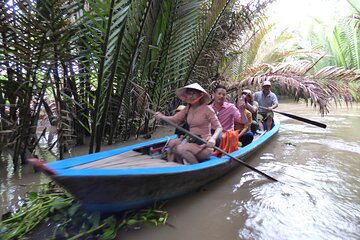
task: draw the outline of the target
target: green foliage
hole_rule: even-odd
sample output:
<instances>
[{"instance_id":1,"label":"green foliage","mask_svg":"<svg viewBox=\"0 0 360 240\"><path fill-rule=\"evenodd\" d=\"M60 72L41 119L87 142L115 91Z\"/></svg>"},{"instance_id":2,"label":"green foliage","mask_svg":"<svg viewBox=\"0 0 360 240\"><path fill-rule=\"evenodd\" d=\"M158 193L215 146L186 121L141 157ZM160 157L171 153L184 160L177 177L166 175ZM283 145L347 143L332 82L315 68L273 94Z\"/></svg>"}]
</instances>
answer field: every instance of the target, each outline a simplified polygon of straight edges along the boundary
<instances>
[{"instance_id":1,"label":"green foliage","mask_svg":"<svg viewBox=\"0 0 360 240\"><path fill-rule=\"evenodd\" d=\"M336 24L331 24L321 23L322 29L316 28L316 32L310 32L310 40L312 45L318 49L324 52L325 57L316 65L316 69L320 69L326 66L334 66L343 67L347 69L357 68L358 70L360 67L360 30L356 25L357 21L353 19L344 18L339 20Z\"/></svg>"},{"instance_id":2,"label":"green foliage","mask_svg":"<svg viewBox=\"0 0 360 240\"><path fill-rule=\"evenodd\" d=\"M77 202L66 192L52 183L44 184L42 192L31 192L22 200L23 204L19 210L13 214L5 214L0 224L0 238L5 240L9 239L25 239L32 236L41 223L45 224L52 223L57 227L47 232L53 232L53 238L64 238L73 240L78 239L115 239L120 228L124 228L144 225L149 224L157 226L162 224L166 224L168 215L167 212L160 210L163 206L157 207L155 204L154 208L130 211L125 212L121 217L113 215L107 216L103 216L98 212L88 212L83 210L79 202Z\"/></svg>"},{"instance_id":3,"label":"green foliage","mask_svg":"<svg viewBox=\"0 0 360 240\"><path fill-rule=\"evenodd\" d=\"M27 233L31 231L42 221L43 221L51 215L71 205L73 200L70 195L56 188L51 184L45 186L44 191L37 193L31 192L21 201L24 203L16 213L12 216L8 216L0 222L0 233L1 239L22 239Z\"/></svg>"},{"instance_id":4,"label":"green foliage","mask_svg":"<svg viewBox=\"0 0 360 240\"><path fill-rule=\"evenodd\" d=\"M126 221L125 219L123 222L124 225L132 226L133 225L141 225L147 223L148 225L148 223L152 224L156 226L166 224L167 222L168 215L165 211L157 210L163 208L161 206L157 209L155 204L154 209L147 209L136 211L131 211L126 213L125 216Z\"/></svg>"},{"instance_id":5,"label":"green foliage","mask_svg":"<svg viewBox=\"0 0 360 240\"><path fill-rule=\"evenodd\" d=\"M332 76L335 72L331 71L331 78L322 79L324 84L332 86L330 91L336 90L335 94L331 94L331 98L335 101L336 104L341 104L344 100L347 106L350 102L350 105L353 101L357 102L360 94L359 82L360 56L360 30L359 25L360 21L359 14L356 4L349 0L348 2L352 9L352 14L339 19L335 22L331 23L325 22L317 22L323 28L318 28L314 31L310 32L310 43L322 52L324 56L314 67L314 69L320 72L324 72L324 69L328 69L328 66L335 66L339 69L338 76L335 80ZM345 70L351 71L352 78L347 77L350 75L339 74L345 72ZM334 86L335 83L338 86Z\"/></svg>"},{"instance_id":6,"label":"green foliage","mask_svg":"<svg viewBox=\"0 0 360 240\"><path fill-rule=\"evenodd\" d=\"M300 35L298 31L290 29L278 31L277 26L266 23L265 19L261 18L254 22L254 28L243 35L238 47L229 52L225 56L219 71L226 79L223 83L230 89L237 89L248 88L255 91L261 88L262 81L269 80L274 84L272 90L278 94L292 96L297 101L303 98L308 103L319 108L321 115L329 112L328 108L332 103L349 105L358 100L360 95L359 80L360 45L359 44L360 34L358 10L356 10L357 15L341 18L337 22L327 23L316 18L307 39Z\"/></svg>"},{"instance_id":7,"label":"green foliage","mask_svg":"<svg viewBox=\"0 0 360 240\"><path fill-rule=\"evenodd\" d=\"M252 21L271 0L251 1L244 5L236 1L226 0L207 1L203 0L156 1L144 0L81 1L37 0L24 3L17 1L0 2L3 35L0 35L0 58L3 64L1 71L7 82L3 88L7 91L0 91L0 109L2 118L1 129L13 131L12 139L17 139L9 145L15 148L16 156L25 156L24 152L28 149L32 152L36 146L27 146L37 142L35 131L38 118L43 105L45 94L51 94L50 99L54 99L56 108L46 114L53 114L58 133L59 159L74 145L84 143L84 138L90 135L91 139L89 152L98 151L105 140L110 144L119 139L126 139L130 133L148 133L153 122L144 110L149 107L155 110L168 111L176 104L174 93L177 88L193 81L203 83L205 88L209 84L208 79L215 74L223 56L227 49L246 29L252 29ZM5 103L10 104L10 114L5 110ZM30 103L35 100L35 107L29 108ZM19 111L19 115L13 114Z\"/></svg>"}]
</instances>

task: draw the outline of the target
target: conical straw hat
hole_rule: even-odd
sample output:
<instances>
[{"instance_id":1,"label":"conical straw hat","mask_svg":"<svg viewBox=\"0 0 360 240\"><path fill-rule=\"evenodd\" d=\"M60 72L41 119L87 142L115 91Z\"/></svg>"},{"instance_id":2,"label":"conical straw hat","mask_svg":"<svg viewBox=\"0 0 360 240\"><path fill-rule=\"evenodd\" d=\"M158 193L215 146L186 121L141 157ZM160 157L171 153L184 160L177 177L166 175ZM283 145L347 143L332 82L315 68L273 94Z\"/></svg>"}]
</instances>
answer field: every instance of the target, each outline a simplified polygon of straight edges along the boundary
<instances>
[{"instance_id":1,"label":"conical straw hat","mask_svg":"<svg viewBox=\"0 0 360 240\"><path fill-rule=\"evenodd\" d=\"M176 94L182 101L186 101L185 100L186 89L193 89L197 90L206 94L204 97L207 102L211 101L210 100L210 96L206 91L205 89L201 87L198 83L194 83L189 85L188 85L178 89L176 92Z\"/></svg>"}]
</instances>

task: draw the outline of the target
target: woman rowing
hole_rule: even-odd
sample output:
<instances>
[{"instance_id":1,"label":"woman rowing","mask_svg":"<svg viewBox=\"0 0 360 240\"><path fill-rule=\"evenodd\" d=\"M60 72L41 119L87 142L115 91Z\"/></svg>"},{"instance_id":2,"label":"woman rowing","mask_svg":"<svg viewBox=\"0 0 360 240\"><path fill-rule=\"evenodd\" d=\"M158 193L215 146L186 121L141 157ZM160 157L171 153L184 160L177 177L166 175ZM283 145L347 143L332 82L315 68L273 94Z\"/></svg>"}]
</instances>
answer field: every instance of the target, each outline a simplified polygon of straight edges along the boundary
<instances>
[{"instance_id":1,"label":"woman rowing","mask_svg":"<svg viewBox=\"0 0 360 240\"><path fill-rule=\"evenodd\" d=\"M168 161L175 161L181 163L185 161L190 164L193 164L204 161L209 159L212 153L212 147L214 147L217 137L222 131L221 125L213 109L208 104L210 97L208 93L198 84L194 83L181 88L176 91L176 95L183 101L187 103L186 108L172 116L166 116L159 112L155 113L155 119L166 119L178 124L187 121L190 133L198 136L207 141L207 144L206 144L188 136L170 140L168 145L169 145ZM211 129L215 129L214 133L211 137Z\"/></svg>"}]
</instances>

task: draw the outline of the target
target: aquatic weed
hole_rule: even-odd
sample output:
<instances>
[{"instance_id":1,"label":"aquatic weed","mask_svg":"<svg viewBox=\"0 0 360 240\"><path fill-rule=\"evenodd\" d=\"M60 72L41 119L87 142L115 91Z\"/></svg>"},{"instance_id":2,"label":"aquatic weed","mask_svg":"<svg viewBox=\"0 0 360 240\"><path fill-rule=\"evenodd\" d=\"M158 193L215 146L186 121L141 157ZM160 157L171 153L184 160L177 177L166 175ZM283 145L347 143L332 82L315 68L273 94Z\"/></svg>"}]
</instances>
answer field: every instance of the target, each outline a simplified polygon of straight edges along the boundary
<instances>
[{"instance_id":1,"label":"aquatic weed","mask_svg":"<svg viewBox=\"0 0 360 240\"><path fill-rule=\"evenodd\" d=\"M52 181L44 186L40 192L29 192L22 201L25 203L20 207L16 213L10 213L3 215L3 219L0 223L0 238L5 240L16 239L26 239L36 234L37 229L42 223L55 225L51 231L49 238L54 239L67 239L71 240L80 239L95 239L106 240L116 238L119 229L139 227L145 224L152 224L156 226L167 223L168 212L160 210L164 205L156 206L155 204L153 208L128 211L119 216L117 215L110 215L104 216L97 212L88 212L81 208L81 204L73 199L71 195L56 185Z\"/></svg>"}]
</instances>

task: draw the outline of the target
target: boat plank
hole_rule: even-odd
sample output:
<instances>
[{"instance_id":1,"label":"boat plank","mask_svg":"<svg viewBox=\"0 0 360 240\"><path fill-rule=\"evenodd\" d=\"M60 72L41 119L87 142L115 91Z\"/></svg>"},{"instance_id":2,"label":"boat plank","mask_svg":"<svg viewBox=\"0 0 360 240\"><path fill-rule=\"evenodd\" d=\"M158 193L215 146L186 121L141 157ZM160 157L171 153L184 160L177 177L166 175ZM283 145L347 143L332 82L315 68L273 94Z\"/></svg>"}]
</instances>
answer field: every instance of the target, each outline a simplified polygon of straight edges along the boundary
<instances>
[{"instance_id":1,"label":"boat plank","mask_svg":"<svg viewBox=\"0 0 360 240\"><path fill-rule=\"evenodd\" d=\"M137 165L139 166L144 163L148 164L149 163L158 163L162 164L167 162L166 161L161 159L151 158L145 158L143 159L138 159L134 161L131 159L121 159L121 161L116 161L110 162L103 164L95 164L97 165L91 164L87 164L86 166L82 165L81 165L75 168L79 169L100 168L108 168L110 167L121 168L128 165Z\"/></svg>"},{"instance_id":2,"label":"boat plank","mask_svg":"<svg viewBox=\"0 0 360 240\"><path fill-rule=\"evenodd\" d=\"M134 151L129 151L109 157L101 159L88 163L72 167L71 169L72 169L93 168L99 166L101 166L105 164L114 162L115 161L122 161L126 162L130 160L129 159L133 160L137 157L144 156L146 156L141 153Z\"/></svg>"},{"instance_id":3,"label":"boat plank","mask_svg":"<svg viewBox=\"0 0 360 240\"><path fill-rule=\"evenodd\" d=\"M131 151L127 151L120 154L115 155L115 156L128 157L133 157L141 155L143 155L142 153L134 151L135 150L129 150Z\"/></svg>"},{"instance_id":4,"label":"boat plank","mask_svg":"<svg viewBox=\"0 0 360 240\"><path fill-rule=\"evenodd\" d=\"M140 155L142 156L137 156L129 158L127 159L130 161L136 161L146 159L150 159L148 160L154 159L158 159L163 160L159 158L154 156L144 155Z\"/></svg>"},{"instance_id":5,"label":"boat plank","mask_svg":"<svg viewBox=\"0 0 360 240\"><path fill-rule=\"evenodd\" d=\"M131 162L131 163L116 165L116 164L109 166L102 166L101 169L120 169L139 168L152 168L165 167L178 166L182 165L182 164L171 162L169 162L162 160L162 162L156 162L146 161L148 162L143 161Z\"/></svg>"},{"instance_id":6,"label":"boat plank","mask_svg":"<svg viewBox=\"0 0 360 240\"><path fill-rule=\"evenodd\" d=\"M100 160L75 166L70 169L90 169L94 168L99 169L116 169L131 168L154 167L160 167L177 166L182 164L174 163L170 163L162 159L143 154L133 151L128 152L124 153L113 156L106 158L100 159Z\"/></svg>"}]
</instances>

